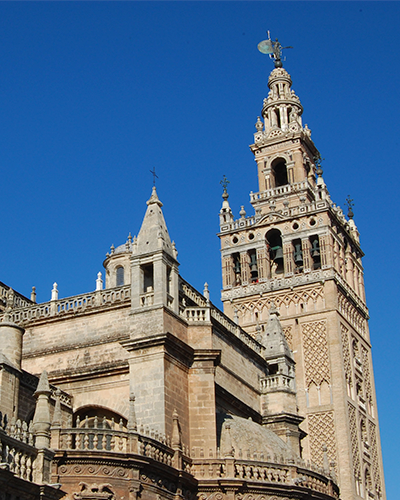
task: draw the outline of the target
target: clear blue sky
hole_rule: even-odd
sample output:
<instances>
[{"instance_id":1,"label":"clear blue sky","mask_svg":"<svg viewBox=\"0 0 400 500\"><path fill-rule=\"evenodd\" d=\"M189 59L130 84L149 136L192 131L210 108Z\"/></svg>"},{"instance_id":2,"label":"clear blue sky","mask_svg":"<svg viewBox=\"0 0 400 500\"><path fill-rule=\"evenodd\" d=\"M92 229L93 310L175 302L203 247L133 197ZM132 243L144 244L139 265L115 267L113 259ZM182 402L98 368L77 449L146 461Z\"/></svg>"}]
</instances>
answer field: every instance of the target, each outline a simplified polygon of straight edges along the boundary
<instances>
[{"instance_id":1,"label":"clear blue sky","mask_svg":"<svg viewBox=\"0 0 400 500\"><path fill-rule=\"evenodd\" d=\"M398 216L399 180L400 71L399 2L360 2L27 2L0 2L0 106L1 218L0 279L27 296L35 284L39 301L49 300L53 281L58 281L61 297L92 291L108 247L124 243L129 232L137 235L153 183L149 170L155 167L159 177L157 186L170 234L177 244L182 275L198 289L208 280L212 299L218 306L221 283L218 233L218 212L222 201L219 181L225 173L229 180L230 203L237 217L242 203L250 215L249 192L257 189L255 162L248 146L253 141L254 124L261 107L272 62L257 51L257 43L266 37L267 29L285 45L292 45L285 64L304 107L303 120L311 127L313 140L324 158L324 176L334 201L341 206L349 193L355 201L355 220L361 233L365 270L388 498L396 498L399 439L399 375L397 355L400 345L398 332L399 258Z\"/></svg>"}]
</instances>

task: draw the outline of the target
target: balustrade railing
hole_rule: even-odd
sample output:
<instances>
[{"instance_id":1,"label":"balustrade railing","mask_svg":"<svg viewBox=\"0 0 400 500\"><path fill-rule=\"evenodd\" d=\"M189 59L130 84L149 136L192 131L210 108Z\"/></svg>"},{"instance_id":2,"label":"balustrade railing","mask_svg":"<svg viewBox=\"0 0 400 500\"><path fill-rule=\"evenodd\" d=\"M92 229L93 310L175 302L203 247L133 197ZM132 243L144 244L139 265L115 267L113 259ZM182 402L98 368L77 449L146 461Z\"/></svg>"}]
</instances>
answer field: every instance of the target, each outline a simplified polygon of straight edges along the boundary
<instances>
[{"instance_id":1,"label":"balustrade railing","mask_svg":"<svg viewBox=\"0 0 400 500\"><path fill-rule=\"evenodd\" d=\"M129 284L118 288L96 291L89 293L35 305L27 306L12 310L10 313L12 321L17 324L26 323L52 317L81 313L98 307L111 306L123 303L130 301L131 293L131 288Z\"/></svg>"},{"instance_id":2,"label":"balustrade railing","mask_svg":"<svg viewBox=\"0 0 400 500\"><path fill-rule=\"evenodd\" d=\"M260 379L261 391L263 392L271 390L284 388L287 389L292 390L293 378L281 373L279 374L270 375L264 378Z\"/></svg>"},{"instance_id":3,"label":"balustrade railing","mask_svg":"<svg viewBox=\"0 0 400 500\"><path fill-rule=\"evenodd\" d=\"M284 485L296 485L308 488L338 498L338 489L335 487L332 479L325 475L329 475L329 471L314 471L306 469L295 464L281 464L258 461L236 459L232 457L223 459L192 459L191 473L200 481L203 479L209 480L216 479L234 479L264 483L278 483Z\"/></svg>"},{"instance_id":4,"label":"balustrade railing","mask_svg":"<svg viewBox=\"0 0 400 500\"><path fill-rule=\"evenodd\" d=\"M90 423L91 427L85 427L85 420L82 427L63 428L59 430L59 449L67 451L78 450L92 452L132 453L147 457L170 466L174 465L174 459L177 451L171 447L170 439L152 431L141 429L143 433L121 429L111 429L109 423L100 420ZM191 466L191 461L188 455L188 450L184 447L181 452L184 469L188 470ZM144 435L145 431L150 435ZM123 427L120 423L118 427Z\"/></svg>"},{"instance_id":5,"label":"balustrade railing","mask_svg":"<svg viewBox=\"0 0 400 500\"><path fill-rule=\"evenodd\" d=\"M37 450L34 446L34 441L32 425L28 426L26 422L19 420L12 420L8 427L7 417L2 415L0 411L0 458L1 466L13 472L16 477L32 482L33 480L35 465L35 461L37 457Z\"/></svg>"}]
</instances>

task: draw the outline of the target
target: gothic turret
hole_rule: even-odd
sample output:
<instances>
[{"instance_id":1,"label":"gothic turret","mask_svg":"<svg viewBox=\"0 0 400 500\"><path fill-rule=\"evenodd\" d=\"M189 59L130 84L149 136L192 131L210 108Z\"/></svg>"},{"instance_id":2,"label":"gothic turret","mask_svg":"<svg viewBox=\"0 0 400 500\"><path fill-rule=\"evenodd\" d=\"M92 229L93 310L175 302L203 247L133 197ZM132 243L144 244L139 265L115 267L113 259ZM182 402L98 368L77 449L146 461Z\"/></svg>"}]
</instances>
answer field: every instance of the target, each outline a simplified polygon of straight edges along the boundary
<instances>
[{"instance_id":1,"label":"gothic turret","mask_svg":"<svg viewBox=\"0 0 400 500\"><path fill-rule=\"evenodd\" d=\"M147 203L147 209L137 239L133 241L131 262L132 284L132 308L140 310L145 307L155 307L164 306L169 308L177 314L179 310L178 297L178 271L177 252L174 244L170 238L161 208L162 204L157 195L156 188L153 187L152 194Z\"/></svg>"}]
</instances>

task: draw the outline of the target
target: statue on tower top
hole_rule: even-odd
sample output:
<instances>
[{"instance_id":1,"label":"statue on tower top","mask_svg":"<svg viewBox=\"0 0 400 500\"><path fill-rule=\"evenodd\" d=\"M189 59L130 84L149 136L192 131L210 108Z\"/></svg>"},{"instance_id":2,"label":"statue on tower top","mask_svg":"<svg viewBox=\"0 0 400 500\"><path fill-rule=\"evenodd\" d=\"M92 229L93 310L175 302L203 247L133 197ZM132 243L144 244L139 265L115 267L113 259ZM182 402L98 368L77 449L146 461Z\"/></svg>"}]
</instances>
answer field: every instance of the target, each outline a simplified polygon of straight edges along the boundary
<instances>
[{"instance_id":1,"label":"statue on tower top","mask_svg":"<svg viewBox=\"0 0 400 500\"><path fill-rule=\"evenodd\" d=\"M269 54L270 58L274 60L275 68L282 68L282 49L294 48L292 46L282 47L281 43L278 41L278 37L274 40L276 41L272 41L270 37L270 31L267 31L268 39L261 41L258 45L258 49L261 53L265 54Z\"/></svg>"}]
</instances>

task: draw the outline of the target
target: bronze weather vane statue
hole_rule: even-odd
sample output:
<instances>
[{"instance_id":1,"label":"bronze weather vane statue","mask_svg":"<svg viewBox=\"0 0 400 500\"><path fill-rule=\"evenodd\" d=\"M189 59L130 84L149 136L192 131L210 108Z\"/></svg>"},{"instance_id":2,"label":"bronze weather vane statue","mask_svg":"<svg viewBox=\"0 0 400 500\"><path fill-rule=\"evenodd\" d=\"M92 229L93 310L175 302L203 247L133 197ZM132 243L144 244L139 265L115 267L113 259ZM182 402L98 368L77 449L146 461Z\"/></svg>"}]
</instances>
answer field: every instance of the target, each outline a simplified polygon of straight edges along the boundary
<instances>
[{"instance_id":1,"label":"bronze weather vane statue","mask_svg":"<svg viewBox=\"0 0 400 500\"><path fill-rule=\"evenodd\" d=\"M270 31L267 31L268 39L261 41L258 45L258 50L264 54L269 54L270 58L274 60L275 67L278 68L282 67L282 50L286 49L293 48L292 46L283 47L280 43L277 38L273 41L271 40L270 35Z\"/></svg>"}]
</instances>

